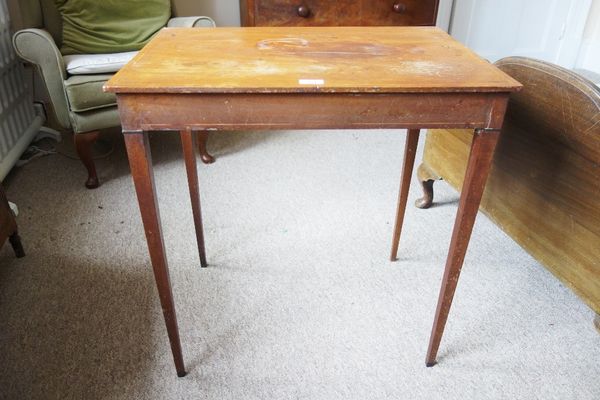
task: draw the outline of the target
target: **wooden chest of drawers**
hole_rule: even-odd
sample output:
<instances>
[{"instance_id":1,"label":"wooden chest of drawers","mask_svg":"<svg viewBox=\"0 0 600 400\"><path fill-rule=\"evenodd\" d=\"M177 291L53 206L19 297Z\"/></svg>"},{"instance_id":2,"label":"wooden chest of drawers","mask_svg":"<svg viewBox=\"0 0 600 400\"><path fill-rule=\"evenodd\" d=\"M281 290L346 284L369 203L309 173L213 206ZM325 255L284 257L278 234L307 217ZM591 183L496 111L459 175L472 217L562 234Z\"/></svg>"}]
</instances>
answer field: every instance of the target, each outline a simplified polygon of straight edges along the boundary
<instances>
[{"instance_id":1,"label":"wooden chest of drawers","mask_svg":"<svg viewBox=\"0 0 600 400\"><path fill-rule=\"evenodd\" d=\"M435 25L439 0L240 0L240 11L242 26L375 26L379 25L390 26L405 26L409 25L418 26Z\"/></svg>"}]
</instances>

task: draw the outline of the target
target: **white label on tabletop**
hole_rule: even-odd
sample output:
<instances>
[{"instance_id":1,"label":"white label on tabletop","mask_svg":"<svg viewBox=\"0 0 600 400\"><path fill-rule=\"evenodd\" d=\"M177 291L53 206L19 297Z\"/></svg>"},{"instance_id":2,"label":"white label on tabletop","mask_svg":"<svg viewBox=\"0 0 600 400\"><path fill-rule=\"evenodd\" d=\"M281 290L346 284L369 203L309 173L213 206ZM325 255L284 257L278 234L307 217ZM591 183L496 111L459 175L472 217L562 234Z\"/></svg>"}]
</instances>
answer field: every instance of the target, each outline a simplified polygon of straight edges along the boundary
<instances>
[{"instance_id":1,"label":"white label on tabletop","mask_svg":"<svg viewBox=\"0 0 600 400\"><path fill-rule=\"evenodd\" d=\"M301 85L324 85L324 80L322 79L299 79L298 83Z\"/></svg>"}]
</instances>

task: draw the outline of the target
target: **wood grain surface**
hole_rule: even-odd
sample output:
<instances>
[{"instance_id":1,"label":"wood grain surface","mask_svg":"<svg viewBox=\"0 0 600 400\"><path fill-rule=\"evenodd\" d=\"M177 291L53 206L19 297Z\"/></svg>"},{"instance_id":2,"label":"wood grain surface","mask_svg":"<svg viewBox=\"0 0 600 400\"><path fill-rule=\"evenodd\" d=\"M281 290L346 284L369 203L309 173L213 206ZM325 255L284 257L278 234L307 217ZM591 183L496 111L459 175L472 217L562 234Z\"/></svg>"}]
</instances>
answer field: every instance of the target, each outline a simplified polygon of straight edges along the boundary
<instances>
[{"instance_id":1,"label":"wood grain surface","mask_svg":"<svg viewBox=\"0 0 600 400\"><path fill-rule=\"evenodd\" d=\"M105 91L120 93L144 92L149 93L271 93L276 92L295 93L318 92L507 92L518 90L519 83L460 44L443 31L434 27L315 27L297 28L260 27L256 28L217 28L213 29L165 28L131 61L106 83Z\"/></svg>"}]
</instances>

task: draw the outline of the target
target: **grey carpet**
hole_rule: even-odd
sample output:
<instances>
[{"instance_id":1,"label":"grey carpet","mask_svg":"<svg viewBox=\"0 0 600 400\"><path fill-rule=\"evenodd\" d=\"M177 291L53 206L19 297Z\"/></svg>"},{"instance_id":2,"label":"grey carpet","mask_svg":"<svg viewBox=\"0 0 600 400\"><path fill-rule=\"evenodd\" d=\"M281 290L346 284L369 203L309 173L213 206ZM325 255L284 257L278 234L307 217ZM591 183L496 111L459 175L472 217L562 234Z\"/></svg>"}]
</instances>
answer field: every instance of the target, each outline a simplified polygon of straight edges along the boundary
<instances>
[{"instance_id":1,"label":"grey carpet","mask_svg":"<svg viewBox=\"0 0 600 400\"><path fill-rule=\"evenodd\" d=\"M327 132L220 133L211 137L210 148L218 158L213 166L199 166L209 268L200 270L178 137L155 134L152 139L163 225L188 377L176 378L122 141L115 134L116 152L98 162L103 186L93 191L83 189L84 173L79 162L59 155L42 158L14 171L5 182L9 197L20 206L19 223L27 257L17 260L7 245L0 252L0 399L535 399L600 399L600 337L592 325L593 314L580 300L485 217L478 218L436 367L425 368L424 358L459 195L444 183L436 183L436 207L425 211L408 207L398 263L387 261L405 133L386 131ZM411 204L421 193L415 181L410 196ZM61 151L70 151L67 137Z\"/></svg>"}]
</instances>

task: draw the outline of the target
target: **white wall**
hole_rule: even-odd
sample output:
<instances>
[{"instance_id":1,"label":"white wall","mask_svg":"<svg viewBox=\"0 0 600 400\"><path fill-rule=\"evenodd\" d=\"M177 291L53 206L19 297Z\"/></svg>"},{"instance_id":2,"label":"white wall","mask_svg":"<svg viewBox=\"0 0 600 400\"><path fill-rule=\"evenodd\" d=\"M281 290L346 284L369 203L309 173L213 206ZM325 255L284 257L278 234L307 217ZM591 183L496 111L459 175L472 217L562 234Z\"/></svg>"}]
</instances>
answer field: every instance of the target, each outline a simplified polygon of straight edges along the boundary
<instances>
[{"instance_id":1,"label":"white wall","mask_svg":"<svg viewBox=\"0 0 600 400\"><path fill-rule=\"evenodd\" d=\"M600 74L600 0L592 0L592 5L588 17L580 50L576 66L579 68L586 69Z\"/></svg>"},{"instance_id":2,"label":"white wall","mask_svg":"<svg viewBox=\"0 0 600 400\"><path fill-rule=\"evenodd\" d=\"M179 16L205 15L214 19L218 26L240 26L239 1L237 0L173 0L174 10L175 14Z\"/></svg>"},{"instance_id":3,"label":"white wall","mask_svg":"<svg viewBox=\"0 0 600 400\"><path fill-rule=\"evenodd\" d=\"M449 31L449 28L452 11L453 4L454 0L440 0L436 25L447 32Z\"/></svg>"},{"instance_id":4,"label":"white wall","mask_svg":"<svg viewBox=\"0 0 600 400\"><path fill-rule=\"evenodd\" d=\"M493 61L509 56L522 56L531 57L555 63L566 68L574 68L578 66L578 60L584 36L584 32L592 4L599 0L455 0L451 25L451 34L483 57Z\"/></svg>"}]
</instances>

